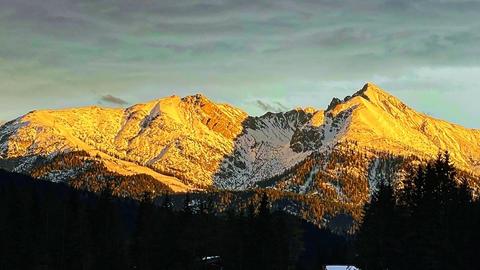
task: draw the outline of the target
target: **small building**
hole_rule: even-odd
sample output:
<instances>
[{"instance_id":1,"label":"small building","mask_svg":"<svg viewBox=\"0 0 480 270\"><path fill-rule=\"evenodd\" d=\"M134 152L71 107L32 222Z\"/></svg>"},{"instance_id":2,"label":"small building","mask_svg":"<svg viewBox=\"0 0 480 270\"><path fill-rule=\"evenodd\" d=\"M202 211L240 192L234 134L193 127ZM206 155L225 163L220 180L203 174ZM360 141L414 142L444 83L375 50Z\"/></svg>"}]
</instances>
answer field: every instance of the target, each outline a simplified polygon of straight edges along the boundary
<instances>
[{"instance_id":1,"label":"small building","mask_svg":"<svg viewBox=\"0 0 480 270\"><path fill-rule=\"evenodd\" d=\"M220 256L209 256L201 258L201 269L204 270L223 270L223 268L222 261Z\"/></svg>"},{"instance_id":2,"label":"small building","mask_svg":"<svg viewBox=\"0 0 480 270\"><path fill-rule=\"evenodd\" d=\"M325 267L326 270L361 270L353 266L337 265L330 265Z\"/></svg>"}]
</instances>

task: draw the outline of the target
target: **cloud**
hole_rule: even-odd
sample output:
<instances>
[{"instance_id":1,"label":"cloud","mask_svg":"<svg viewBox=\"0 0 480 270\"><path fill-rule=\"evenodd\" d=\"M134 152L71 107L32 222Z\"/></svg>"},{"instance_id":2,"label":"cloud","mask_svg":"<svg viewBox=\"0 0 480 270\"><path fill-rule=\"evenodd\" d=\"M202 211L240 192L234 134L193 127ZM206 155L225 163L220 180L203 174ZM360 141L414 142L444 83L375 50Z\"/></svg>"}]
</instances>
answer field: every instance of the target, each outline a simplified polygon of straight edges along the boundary
<instances>
[{"instance_id":1,"label":"cloud","mask_svg":"<svg viewBox=\"0 0 480 270\"><path fill-rule=\"evenodd\" d=\"M128 102L122 99L109 94L101 97L101 101L106 102L111 104L120 105L125 105L129 104Z\"/></svg>"},{"instance_id":2,"label":"cloud","mask_svg":"<svg viewBox=\"0 0 480 270\"><path fill-rule=\"evenodd\" d=\"M283 104L279 102L275 102L275 103L278 107L276 108L282 109L280 110L285 111L289 109L289 108L284 105Z\"/></svg>"},{"instance_id":3,"label":"cloud","mask_svg":"<svg viewBox=\"0 0 480 270\"><path fill-rule=\"evenodd\" d=\"M101 101L107 104L124 105L128 102L117 97L126 97L130 104L173 94L193 94L200 88L211 98L226 101L256 114L268 111L284 111L297 106L325 107L333 96L343 97L367 82L387 77L385 86L394 91L409 89L420 91L451 92L460 97L470 93L478 100L477 74L463 71L479 68L480 42L480 24L477 18L480 11L480 0L344 0L280 0L274 1L252 0L243 1L229 0L157 0L91 0L87 1L65 0L0 0L0 94L0 118L9 119L33 109L45 107L56 107L60 98L64 106L83 106ZM478 127L476 106L462 100L458 111L442 97L437 108L425 101L420 109L431 111L440 117ZM460 76L464 79L456 85L443 82L454 78ZM442 73L442 67L448 67L450 74ZM414 102L419 94L412 94L411 98ZM427 75L422 66L432 70ZM100 98L106 90L111 94ZM83 89L92 89L91 94Z\"/></svg>"},{"instance_id":4,"label":"cloud","mask_svg":"<svg viewBox=\"0 0 480 270\"><path fill-rule=\"evenodd\" d=\"M260 100L256 100L256 104L258 108L265 112L279 112L288 110L288 107L279 102L268 103Z\"/></svg>"}]
</instances>

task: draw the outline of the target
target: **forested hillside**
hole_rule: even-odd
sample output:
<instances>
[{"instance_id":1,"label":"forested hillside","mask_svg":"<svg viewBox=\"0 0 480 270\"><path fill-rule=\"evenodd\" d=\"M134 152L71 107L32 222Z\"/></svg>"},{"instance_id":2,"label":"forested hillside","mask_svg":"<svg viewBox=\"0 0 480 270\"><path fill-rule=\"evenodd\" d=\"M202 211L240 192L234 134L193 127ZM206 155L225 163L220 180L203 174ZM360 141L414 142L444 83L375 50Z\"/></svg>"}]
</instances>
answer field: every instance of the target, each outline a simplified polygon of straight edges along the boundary
<instances>
[{"instance_id":1,"label":"forested hillside","mask_svg":"<svg viewBox=\"0 0 480 270\"><path fill-rule=\"evenodd\" d=\"M23 175L0 171L0 265L0 269L216 269L222 266L226 269L317 269L325 264L341 263L347 260L349 243L346 237L333 234L285 213L271 210L269 194L262 194L259 200L252 200L245 210L234 211L233 208L223 213L217 213L210 200L192 199L188 194L183 197L183 202L179 203L179 198L166 195L157 198L158 205L154 204L149 193L139 201L112 196L112 191L106 188L96 193L74 189L64 184L36 180Z\"/></svg>"}]
</instances>

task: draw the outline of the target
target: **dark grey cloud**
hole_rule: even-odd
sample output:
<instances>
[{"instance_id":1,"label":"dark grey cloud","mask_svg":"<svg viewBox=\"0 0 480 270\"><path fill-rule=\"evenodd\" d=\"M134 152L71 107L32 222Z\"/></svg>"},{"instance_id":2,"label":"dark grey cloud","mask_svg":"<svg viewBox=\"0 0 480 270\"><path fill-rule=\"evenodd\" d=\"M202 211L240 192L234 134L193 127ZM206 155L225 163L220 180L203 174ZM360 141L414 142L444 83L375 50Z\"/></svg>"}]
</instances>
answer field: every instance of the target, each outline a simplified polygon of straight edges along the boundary
<instances>
[{"instance_id":1,"label":"dark grey cloud","mask_svg":"<svg viewBox=\"0 0 480 270\"><path fill-rule=\"evenodd\" d=\"M283 111L288 110L289 108L281 103L279 102L274 102L277 107L278 108Z\"/></svg>"},{"instance_id":2,"label":"dark grey cloud","mask_svg":"<svg viewBox=\"0 0 480 270\"><path fill-rule=\"evenodd\" d=\"M278 112L287 111L288 109L288 107L277 101L271 103L259 100L256 100L256 104L261 111L266 112Z\"/></svg>"},{"instance_id":3,"label":"dark grey cloud","mask_svg":"<svg viewBox=\"0 0 480 270\"><path fill-rule=\"evenodd\" d=\"M130 103L122 99L109 94L101 97L101 101L112 104L117 105L126 105Z\"/></svg>"}]
</instances>

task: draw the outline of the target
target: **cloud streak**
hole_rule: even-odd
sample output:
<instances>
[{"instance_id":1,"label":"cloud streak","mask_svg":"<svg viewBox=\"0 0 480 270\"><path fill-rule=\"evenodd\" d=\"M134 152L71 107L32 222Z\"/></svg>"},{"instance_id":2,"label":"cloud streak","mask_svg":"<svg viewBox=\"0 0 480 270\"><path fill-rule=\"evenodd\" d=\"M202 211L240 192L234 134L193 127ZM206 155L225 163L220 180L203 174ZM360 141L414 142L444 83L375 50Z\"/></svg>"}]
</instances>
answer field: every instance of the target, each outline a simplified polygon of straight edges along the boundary
<instances>
[{"instance_id":1,"label":"cloud streak","mask_svg":"<svg viewBox=\"0 0 480 270\"><path fill-rule=\"evenodd\" d=\"M118 105L125 105L129 104L128 102L122 99L109 94L101 97L101 101L111 104Z\"/></svg>"},{"instance_id":2,"label":"cloud streak","mask_svg":"<svg viewBox=\"0 0 480 270\"><path fill-rule=\"evenodd\" d=\"M258 100L256 100L256 104L261 111L266 112L278 112L287 111L288 109L288 107L279 102L277 102L269 103L264 101Z\"/></svg>"}]
</instances>

